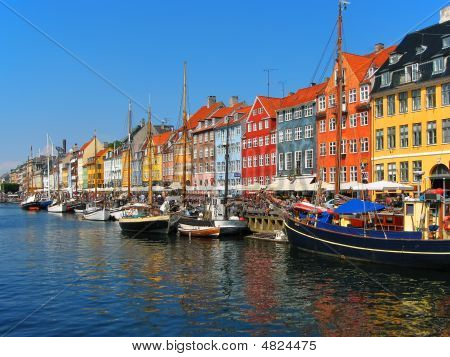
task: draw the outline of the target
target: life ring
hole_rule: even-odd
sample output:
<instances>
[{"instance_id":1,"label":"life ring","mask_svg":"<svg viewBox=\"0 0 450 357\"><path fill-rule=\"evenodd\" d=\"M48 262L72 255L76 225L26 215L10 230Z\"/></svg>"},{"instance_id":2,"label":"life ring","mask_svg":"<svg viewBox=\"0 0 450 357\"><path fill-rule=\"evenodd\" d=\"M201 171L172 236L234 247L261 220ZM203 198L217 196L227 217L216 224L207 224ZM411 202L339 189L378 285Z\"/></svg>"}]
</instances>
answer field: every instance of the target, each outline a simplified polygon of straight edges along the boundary
<instances>
[{"instance_id":1,"label":"life ring","mask_svg":"<svg viewBox=\"0 0 450 357\"><path fill-rule=\"evenodd\" d=\"M444 219L444 230L446 231L450 231L450 216L445 216Z\"/></svg>"}]
</instances>

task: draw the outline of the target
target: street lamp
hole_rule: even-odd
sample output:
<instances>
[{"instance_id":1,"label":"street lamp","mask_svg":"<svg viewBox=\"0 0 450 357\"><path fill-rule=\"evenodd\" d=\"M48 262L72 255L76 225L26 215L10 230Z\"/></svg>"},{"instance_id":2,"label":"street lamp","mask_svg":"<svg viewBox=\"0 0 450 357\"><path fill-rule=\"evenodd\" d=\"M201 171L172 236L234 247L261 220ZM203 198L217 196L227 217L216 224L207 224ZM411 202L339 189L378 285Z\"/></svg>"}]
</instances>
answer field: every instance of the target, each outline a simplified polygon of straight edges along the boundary
<instances>
[{"instance_id":1,"label":"street lamp","mask_svg":"<svg viewBox=\"0 0 450 357\"><path fill-rule=\"evenodd\" d=\"M418 184L417 199L420 199L420 193L421 189L420 188L422 177L425 173L424 171L415 171L412 173L418 177Z\"/></svg>"}]
</instances>

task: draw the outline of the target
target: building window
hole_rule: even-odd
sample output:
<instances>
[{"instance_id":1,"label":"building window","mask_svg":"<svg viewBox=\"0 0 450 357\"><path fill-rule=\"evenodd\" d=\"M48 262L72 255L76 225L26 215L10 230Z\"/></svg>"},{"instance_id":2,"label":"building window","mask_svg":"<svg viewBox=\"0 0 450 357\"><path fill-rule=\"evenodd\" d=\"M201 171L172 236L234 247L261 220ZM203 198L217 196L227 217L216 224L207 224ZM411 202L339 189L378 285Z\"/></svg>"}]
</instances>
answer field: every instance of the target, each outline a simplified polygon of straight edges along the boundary
<instances>
[{"instance_id":1,"label":"building window","mask_svg":"<svg viewBox=\"0 0 450 357\"><path fill-rule=\"evenodd\" d=\"M357 122L358 114L351 114L350 117L350 122L349 124L350 128L353 128L357 126Z\"/></svg>"},{"instance_id":2,"label":"building window","mask_svg":"<svg viewBox=\"0 0 450 357\"><path fill-rule=\"evenodd\" d=\"M296 173L297 175L301 175L301 165L302 155L301 151L296 151L295 154L295 167Z\"/></svg>"},{"instance_id":3,"label":"building window","mask_svg":"<svg viewBox=\"0 0 450 357\"><path fill-rule=\"evenodd\" d=\"M369 150L369 142L368 138L362 138L360 139L361 143L361 152L368 152Z\"/></svg>"},{"instance_id":4,"label":"building window","mask_svg":"<svg viewBox=\"0 0 450 357\"><path fill-rule=\"evenodd\" d=\"M399 113L407 113L408 109L408 93L406 92L402 92L398 94L399 104Z\"/></svg>"},{"instance_id":5,"label":"building window","mask_svg":"<svg viewBox=\"0 0 450 357\"><path fill-rule=\"evenodd\" d=\"M297 127L296 129L295 127L295 140L299 140L302 139L302 129L301 127Z\"/></svg>"},{"instance_id":6,"label":"building window","mask_svg":"<svg viewBox=\"0 0 450 357\"><path fill-rule=\"evenodd\" d=\"M400 181L403 182L408 182L408 180L409 166L407 160L406 162L400 162Z\"/></svg>"},{"instance_id":7,"label":"building window","mask_svg":"<svg viewBox=\"0 0 450 357\"><path fill-rule=\"evenodd\" d=\"M276 144L276 134L274 133L272 134L271 135L271 144Z\"/></svg>"},{"instance_id":8,"label":"building window","mask_svg":"<svg viewBox=\"0 0 450 357\"><path fill-rule=\"evenodd\" d=\"M442 57L440 57L433 60L433 73L431 74L436 74L444 72L445 68L444 67L444 58Z\"/></svg>"},{"instance_id":9,"label":"building window","mask_svg":"<svg viewBox=\"0 0 450 357\"><path fill-rule=\"evenodd\" d=\"M247 148L247 144L246 140L243 140L242 145L244 150L245 149Z\"/></svg>"},{"instance_id":10,"label":"building window","mask_svg":"<svg viewBox=\"0 0 450 357\"><path fill-rule=\"evenodd\" d=\"M295 108L294 113L294 119L298 119L302 117L302 112L301 108Z\"/></svg>"},{"instance_id":11,"label":"building window","mask_svg":"<svg viewBox=\"0 0 450 357\"><path fill-rule=\"evenodd\" d=\"M278 141L279 143L283 143L284 141L284 133L283 131L279 131Z\"/></svg>"},{"instance_id":12,"label":"building window","mask_svg":"<svg viewBox=\"0 0 450 357\"><path fill-rule=\"evenodd\" d=\"M413 145L414 147L421 146L422 142L422 124L420 123L414 123L413 126Z\"/></svg>"},{"instance_id":13,"label":"building window","mask_svg":"<svg viewBox=\"0 0 450 357\"><path fill-rule=\"evenodd\" d=\"M436 121L431 121L427 122L427 144L429 145L433 145L437 143L436 130Z\"/></svg>"},{"instance_id":14,"label":"building window","mask_svg":"<svg viewBox=\"0 0 450 357\"><path fill-rule=\"evenodd\" d=\"M332 155L336 155L336 142L330 142L329 145L329 154Z\"/></svg>"},{"instance_id":15,"label":"building window","mask_svg":"<svg viewBox=\"0 0 450 357\"><path fill-rule=\"evenodd\" d=\"M391 81L391 76L390 72L385 72L381 74L381 87L385 87L390 85Z\"/></svg>"},{"instance_id":16,"label":"building window","mask_svg":"<svg viewBox=\"0 0 450 357\"><path fill-rule=\"evenodd\" d=\"M264 141L265 146L269 145L270 143L270 137L271 136L267 135L265 137L265 143Z\"/></svg>"},{"instance_id":17,"label":"building window","mask_svg":"<svg viewBox=\"0 0 450 357\"><path fill-rule=\"evenodd\" d=\"M257 167L258 165L258 158L255 154L253 157L253 167Z\"/></svg>"},{"instance_id":18,"label":"building window","mask_svg":"<svg viewBox=\"0 0 450 357\"><path fill-rule=\"evenodd\" d=\"M361 112L360 115L360 122L361 126L367 126L368 124L368 113L366 110L365 112Z\"/></svg>"},{"instance_id":19,"label":"building window","mask_svg":"<svg viewBox=\"0 0 450 357\"><path fill-rule=\"evenodd\" d=\"M269 129L269 120L265 120L264 123L264 127L265 129Z\"/></svg>"},{"instance_id":20,"label":"building window","mask_svg":"<svg viewBox=\"0 0 450 357\"><path fill-rule=\"evenodd\" d=\"M312 134L313 130L312 125L306 125L305 128L305 138L312 138Z\"/></svg>"},{"instance_id":21,"label":"building window","mask_svg":"<svg viewBox=\"0 0 450 357\"><path fill-rule=\"evenodd\" d=\"M274 152L275 153L271 153L271 163L272 165L276 165L276 153Z\"/></svg>"},{"instance_id":22,"label":"building window","mask_svg":"<svg viewBox=\"0 0 450 357\"><path fill-rule=\"evenodd\" d=\"M257 123L253 123L253 131L257 131Z\"/></svg>"},{"instance_id":23,"label":"building window","mask_svg":"<svg viewBox=\"0 0 450 357\"><path fill-rule=\"evenodd\" d=\"M196 144L197 144L197 138L196 134L193 138L193 143Z\"/></svg>"},{"instance_id":24,"label":"building window","mask_svg":"<svg viewBox=\"0 0 450 357\"><path fill-rule=\"evenodd\" d=\"M347 140L345 139L341 139L341 152L339 153L344 154L346 154L346 146Z\"/></svg>"},{"instance_id":25,"label":"building window","mask_svg":"<svg viewBox=\"0 0 450 357\"><path fill-rule=\"evenodd\" d=\"M435 108L436 106L436 88L437 87L434 86L426 88L426 106L428 109L431 108Z\"/></svg>"},{"instance_id":26,"label":"building window","mask_svg":"<svg viewBox=\"0 0 450 357\"><path fill-rule=\"evenodd\" d=\"M344 114L341 118L341 128L344 129L346 128L346 117Z\"/></svg>"},{"instance_id":27,"label":"building window","mask_svg":"<svg viewBox=\"0 0 450 357\"><path fill-rule=\"evenodd\" d=\"M243 168L246 168L247 166L247 160L244 156L242 163L243 163Z\"/></svg>"},{"instance_id":28,"label":"building window","mask_svg":"<svg viewBox=\"0 0 450 357\"><path fill-rule=\"evenodd\" d=\"M283 122L284 117L283 113L279 113L281 114L278 114L278 122L281 123Z\"/></svg>"},{"instance_id":29,"label":"building window","mask_svg":"<svg viewBox=\"0 0 450 357\"><path fill-rule=\"evenodd\" d=\"M417 173L422 171L422 161L420 160L416 161L414 161L412 162L413 166L413 181L415 182L419 182L421 178L421 175L418 175Z\"/></svg>"},{"instance_id":30,"label":"building window","mask_svg":"<svg viewBox=\"0 0 450 357\"><path fill-rule=\"evenodd\" d=\"M357 93L356 89L350 89L349 92L349 103L353 103L357 101Z\"/></svg>"},{"instance_id":31,"label":"building window","mask_svg":"<svg viewBox=\"0 0 450 357\"><path fill-rule=\"evenodd\" d=\"M357 139L350 139L349 142L349 152L352 153L357 153Z\"/></svg>"},{"instance_id":32,"label":"building window","mask_svg":"<svg viewBox=\"0 0 450 357\"><path fill-rule=\"evenodd\" d=\"M408 125L401 125L400 128L400 147L404 148L408 147L409 143L408 142Z\"/></svg>"},{"instance_id":33,"label":"building window","mask_svg":"<svg viewBox=\"0 0 450 357\"><path fill-rule=\"evenodd\" d=\"M278 158L278 167L279 171L283 171L284 169L284 157L283 153L279 153Z\"/></svg>"},{"instance_id":34,"label":"building window","mask_svg":"<svg viewBox=\"0 0 450 357\"><path fill-rule=\"evenodd\" d=\"M263 124L261 120L258 124L258 130L262 130L263 128Z\"/></svg>"},{"instance_id":35,"label":"building window","mask_svg":"<svg viewBox=\"0 0 450 357\"><path fill-rule=\"evenodd\" d=\"M313 115L313 108L312 104L310 104L305 107L304 117L308 117Z\"/></svg>"},{"instance_id":36,"label":"building window","mask_svg":"<svg viewBox=\"0 0 450 357\"><path fill-rule=\"evenodd\" d=\"M320 156L326 156L326 143L320 143Z\"/></svg>"},{"instance_id":37,"label":"building window","mask_svg":"<svg viewBox=\"0 0 450 357\"><path fill-rule=\"evenodd\" d=\"M329 130L331 131L335 131L336 129L336 119L334 118L330 118L329 125Z\"/></svg>"},{"instance_id":38,"label":"building window","mask_svg":"<svg viewBox=\"0 0 450 357\"><path fill-rule=\"evenodd\" d=\"M388 181L396 182L397 178L396 177L396 163L388 163Z\"/></svg>"},{"instance_id":39,"label":"building window","mask_svg":"<svg viewBox=\"0 0 450 357\"><path fill-rule=\"evenodd\" d=\"M365 84L360 87L360 101L363 102L367 102L369 99L369 85L367 84Z\"/></svg>"},{"instance_id":40,"label":"building window","mask_svg":"<svg viewBox=\"0 0 450 357\"><path fill-rule=\"evenodd\" d=\"M258 139L257 138L253 138L253 146L255 149L258 145Z\"/></svg>"},{"instance_id":41,"label":"building window","mask_svg":"<svg viewBox=\"0 0 450 357\"><path fill-rule=\"evenodd\" d=\"M392 149L396 147L396 128L394 127L388 127L387 130L388 148L388 149Z\"/></svg>"},{"instance_id":42,"label":"building window","mask_svg":"<svg viewBox=\"0 0 450 357\"><path fill-rule=\"evenodd\" d=\"M319 126L320 133L326 132L326 122L323 118L321 121L320 119Z\"/></svg>"},{"instance_id":43,"label":"building window","mask_svg":"<svg viewBox=\"0 0 450 357\"><path fill-rule=\"evenodd\" d=\"M250 139L248 139L247 146L248 148L252 148L252 140Z\"/></svg>"},{"instance_id":44,"label":"building window","mask_svg":"<svg viewBox=\"0 0 450 357\"><path fill-rule=\"evenodd\" d=\"M442 44L443 42L442 48L444 49L450 47L450 36L445 36L447 37L442 38Z\"/></svg>"},{"instance_id":45,"label":"building window","mask_svg":"<svg viewBox=\"0 0 450 357\"><path fill-rule=\"evenodd\" d=\"M292 119L292 112L293 111L289 110L285 112L285 121L291 121Z\"/></svg>"},{"instance_id":46,"label":"building window","mask_svg":"<svg viewBox=\"0 0 450 357\"><path fill-rule=\"evenodd\" d=\"M331 167L330 170L330 183L335 183L336 168L335 167Z\"/></svg>"},{"instance_id":47,"label":"building window","mask_svg":"<svg viewBox=\"0 0 450 357\"><path fill-rule=\"evenodd\" d=\"M377 98L375 102L375 116L378 118L383 117L383 98Z\"/></svg>"},{"instance_id":48,"label":"building window","mask_svg":"<svg viewBox=\"0 0 450 357\"><path fill-rule=\"evenodd\" d=\"M418 65L417 63L415 64L409 65L405 67L405 71L403 75L404 76L400 78L400 84L408 83L412 81L417 81L419 76L418 69Z\"/></svg>"},{"instance_id":49,"label":"building window","mask_svg":"<svg viewBox=\"0 0 450 357\"><path fill-rule=\"evenodd\" d=\"M270 158L269 154L265 154L264 158L265 160L265 166L269 166L270 164Z\"/></svg>"},{"instance_id":50,"label":"building window","mask_svg":"<svg viewBox=\"0 0 450 357\"><path fill-rule=\"evenodd\" d=\"M379 181L385 180L384 179L384 164L376 164L375 169L376 180Z\"/></svg>"},{"instance_id":51,"label":"building window","mask_svg":"<svg viewBox=\"0 0 450 357\"><path fill-rule=\"evenodd\" d=\"M444 119L442 122L442 142L445 143L450 143L450 119Z\"/></svg>"},{"instance_id":52,"label":"building window","mask_svg":"<svg viewBox=\"0 0 450 357\"><path fill-rule=\"evenodd\" d=\"M309 149L305 151L305 168L310 169L314 168L313 167L313 150L311 149Z\"/></svg>"},{"instance_id":53,"label":"building window","mask_svg":"<svg viewBox=\"0 0 450 357\"><path fill-rule=\"evenodd\" d=\"M329 107L334 107L335 105L335 96L336 95L332 94L330 95L329 96Z\"/></svg>"},{"instance_id":54,"label":"building window","mask_svg":"<svg viewBox=\"0 0 450 357\"><path fill-rule=\"evenodd\" d=\"M252 125L250 122L247 126L247 132L251 132L252 130Z\"/></svg>"},{"instance_id":55,"label":"building window","mask_svg":"<svg viewBox=\"0 0 450 357\"><path fill-rule=\"evenodd\" d=\"M286 129L285 134L285 141L287 141L285 142L292 141L292 129Z\"/></svg>"},{"instance_id":56,"label":"building window","mask_svg":"<svg viewBox=\"0 0 450 357\"><path fill-rule=\"evenodd\" d=\"M259 155L259 165L260 167L264 166L264 157L263 155Z\"/></svg>"},{"instance_id":57,"label":"building window","mask_svg":"<svg viewBox=\"0 0 450 357\"><path fill-rule=\"evenodd\" d=\"M350 179L351 183L352 181L354 182L358 181L358 175L357 166L351 166L350 169Z\"/></svg>"},{"instance_id":58,"label":"building window","mask_svg":"<svg viewBox=\"0 0 450 357\"><path fill-rule=\"evenodd\" d=\"M421 110L421 90L419 89L412 91L412 110L415 111Z\"/></svg>"},{"instance_id":59,"label":"building window","mask_svg":"<svg viewBox=\"0 0 450 357\"><path fill-rule=\"evenodd\" d=\"M347 183L347 168L348 167L345 166L341 167L341 174L340 178L341 182L345 183L346 181Z\"/></svg>"},{"instance_id":60,"label":"building window","mask_svg":"<svg viewBox=\"0 0 450 357\"><path fill-rule=\"evenodd\" d=\"M327 169L326 167L322 167L320 170L320 177L322 178L322 182L327 182Z\"/></svg>"},{"instance_id":61,"label":"building window","mask_svg":"<svg viewBox=\"0 0 450 357\"><path fill-rule=\"evenodd\" d=\"M394 115L395 113L395 95L390 95L388 96L387 97L387 108L388 106L387 113L389 115Z\"/></svg>"},{"instance_id":62,"label":"building window","mask_svg":"<svg viewBox=\"0 0 450 357\"><path fill-rule=\"evenodd\" d=\"M323 95L319 97L319 101L318 110L320 111L324 111L326 108L326 99L324 95Z\"/></svg>"},{"instance_id":63,"label":"building window","mask_svg":"<svg viewBox=\"0 0 450 357\"><path fill-rule=\"evenodd\" d=\"M384 148L384 130L382 129L377 129L376 132L376 150L383 150Z\"/></svg>"},{"instance_id":64,"label":"building window","mask_svg":"<svg viewBox=\"0 0 450 357\"><path fill-rule=\"evenodd\" d=\"M442 105L450 105L450 83L447 83L442 85Z\"/></svg>"}]
</instances>

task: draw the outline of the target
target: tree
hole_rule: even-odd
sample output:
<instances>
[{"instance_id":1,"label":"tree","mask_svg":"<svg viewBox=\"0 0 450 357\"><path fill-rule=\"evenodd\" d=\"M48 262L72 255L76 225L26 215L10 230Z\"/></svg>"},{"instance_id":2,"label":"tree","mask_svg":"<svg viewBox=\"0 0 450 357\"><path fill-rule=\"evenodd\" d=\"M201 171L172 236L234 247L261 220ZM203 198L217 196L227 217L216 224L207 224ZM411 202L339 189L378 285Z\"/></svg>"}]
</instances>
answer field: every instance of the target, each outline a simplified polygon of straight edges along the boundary
<instances>
[{"instance_id":1,"label":"tree","mask_svg":"<svg viewBox=\"0 0 450 357\"><path fill-rule=\"evenodd\" d=\"M19 184L13 183L2 183L1 186L1 191L5 193L14 193L18 192L20 187Z\"/></svg>"}]
</instances>

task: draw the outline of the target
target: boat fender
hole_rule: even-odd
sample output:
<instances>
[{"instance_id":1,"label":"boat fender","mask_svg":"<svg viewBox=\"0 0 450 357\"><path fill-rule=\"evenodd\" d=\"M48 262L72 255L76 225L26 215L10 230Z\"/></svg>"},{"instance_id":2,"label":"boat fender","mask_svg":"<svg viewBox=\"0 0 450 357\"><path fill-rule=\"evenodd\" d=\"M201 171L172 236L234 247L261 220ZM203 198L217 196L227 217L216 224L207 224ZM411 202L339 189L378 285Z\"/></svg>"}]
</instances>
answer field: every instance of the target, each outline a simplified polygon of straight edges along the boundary
<instances>
[{"instance_id":1,"label":"boat fender","mask_svg":"<svg viewBox=\"0 0 450 357\"><path fill-rule=\"evenodd\" d=\"M444 219L444 230L446 231L450 231L450 216L445 216Z\"/></svg>"}]
</instances>

